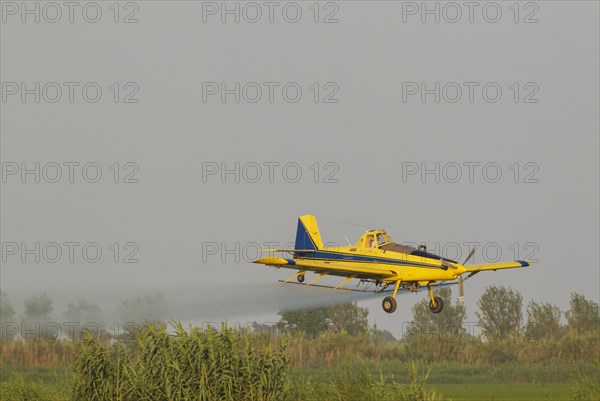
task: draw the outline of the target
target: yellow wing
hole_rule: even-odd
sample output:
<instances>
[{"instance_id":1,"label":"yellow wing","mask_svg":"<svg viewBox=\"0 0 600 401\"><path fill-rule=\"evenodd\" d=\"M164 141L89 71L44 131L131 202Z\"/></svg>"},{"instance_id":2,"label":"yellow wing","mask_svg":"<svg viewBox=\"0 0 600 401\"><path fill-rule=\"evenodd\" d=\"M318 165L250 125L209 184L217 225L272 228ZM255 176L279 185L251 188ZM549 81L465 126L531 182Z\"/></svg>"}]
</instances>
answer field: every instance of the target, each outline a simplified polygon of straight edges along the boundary
<instances>
[{"instance_id":1,"label":"yellow wing","mask_svg":"<svg viewBox=\"0 0 600 401\"><path fill-rule=\"evenodd\" d=\"M493 270L505 269L526 267L531 265L529 261L525 260L516 260L514 261L500 262L485 264L471 265L465 266L465 272L475 272Z\"/></svg>"},{"instance_id":2,"label":"yellow wing","mask_svg":"<svg viewBox=\"0 0 600 401\"><path fill-rule=\"evenodd\" d=\"M272 257L268 257L254 261L253 263L296 269L307 271L312 271L323 274L347 277L382 279L390 279L397 276L397 272L393 270L393 266L374 267L372 263L362 263L358 262L348 263L333 261L305 260L298 260Z\"/></svg>"}]
</instances>

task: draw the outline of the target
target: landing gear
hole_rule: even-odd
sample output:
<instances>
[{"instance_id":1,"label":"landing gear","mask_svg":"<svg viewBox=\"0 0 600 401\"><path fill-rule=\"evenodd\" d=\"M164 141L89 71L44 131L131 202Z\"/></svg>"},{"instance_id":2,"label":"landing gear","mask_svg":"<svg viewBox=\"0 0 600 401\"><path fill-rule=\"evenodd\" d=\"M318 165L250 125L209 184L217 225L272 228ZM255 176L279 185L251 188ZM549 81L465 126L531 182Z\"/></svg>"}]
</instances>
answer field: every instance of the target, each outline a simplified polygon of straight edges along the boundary
<instances>
[{"instance_id":1,"label":"landing gear","mask_svg":"<svg viewBox=\"0 0 600 401\"><path fill-rule=\"evenodd\" d=\"M433 292L431 288L430 284L427 285L428 289L428 291L431 301L430 299L429 307L432 313L437 314L441 312L443 308L443 302L442 298L438 296L434 296Z\"/></svg>"},{"instance_id":2,"label":"landing gear","mask_svg":"<svg viewBox=\"0 0 600 401\"><path fill-rule=\"evenodd\" d=\"M386 297L385 297L382 303L383 308L385 312L390 313L392 313L396 310L397 306L397 302L394 297L388 296Z\"/></svg>"},{"instance_id":3,"label":"landing gear","mask_svg":"<svg viewBox=\"0 0 600 401\"><path fill-rule=\"evenodd\" d=\"M305 278L304 274L299 274L297 277L297 281L300 283L304 282Z\"/></svg>"},{"instance_id":4,"label":"landing gear","mask_svg":"<svg viewBox=\"0 0 600 401\"><path fill-rule=\"evenodd\" d=\"M395 288L393 292L393 294L394 295L385 297L382 303L382 306L385 312L389 313L393 313L396 310L397 306L397 302L395 298L399 287L401 282L399 279L397 282L396 280ZM391 282L387 282L384 287L385 290L390 283Z\"/></svg>"},{"instance_id":5,"label":"landing gear","mask_svg":"<svg viewBox=\"0 0 600 401\"><path fill-rule=\"evenodd\" d=\"M430 309L432 313L436 314L441 312L443 308L443 301L441 297L437 296L435 298L434 296L435 303L432 302L434 301L430 301L429 306Z\"/></svg>"}]
</instances>

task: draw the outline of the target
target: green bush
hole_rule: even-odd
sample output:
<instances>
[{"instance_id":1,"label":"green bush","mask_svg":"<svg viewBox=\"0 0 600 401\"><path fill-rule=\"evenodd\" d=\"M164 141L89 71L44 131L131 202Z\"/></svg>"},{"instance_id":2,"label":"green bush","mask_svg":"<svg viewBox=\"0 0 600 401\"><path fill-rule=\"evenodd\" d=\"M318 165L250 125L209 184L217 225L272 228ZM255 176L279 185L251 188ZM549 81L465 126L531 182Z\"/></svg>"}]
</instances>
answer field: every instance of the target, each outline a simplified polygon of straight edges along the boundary
<instances>
[{"instance_id":1,"label":"green bush","mask_svg":"<svg viewBox=\"0 0 600 401\"><path fill-rule=\"evenodd\" d=\"M176 334L169 334L164 326L154 327L149 324L133 335L134 343L127 347L120 344L109 347L103 346L98 339L88 334L84 338L80 352L74 364L73 398L78 400L155 401L199 400L240 401L279 401L284 398L286 378L289 365L288 357L281 351L275 352L268 346L258 346L251 335L243 335L224 328L219 332L214 330L202 331L195 329L186 332L181 325L176 325Z\"/></svg>"}]
</instances>

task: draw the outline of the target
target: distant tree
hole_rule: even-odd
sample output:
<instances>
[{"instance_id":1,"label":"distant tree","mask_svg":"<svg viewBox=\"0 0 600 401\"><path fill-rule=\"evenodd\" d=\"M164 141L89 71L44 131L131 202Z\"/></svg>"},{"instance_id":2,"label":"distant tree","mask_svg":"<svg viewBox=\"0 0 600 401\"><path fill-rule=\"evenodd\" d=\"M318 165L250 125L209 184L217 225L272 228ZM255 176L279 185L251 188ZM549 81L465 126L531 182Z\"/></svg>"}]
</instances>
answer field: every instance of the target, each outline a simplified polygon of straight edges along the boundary
<instances>
[{"instance_id":1,"label":"distant tree","mask_svg":"<svg viewBox=\"0 0 600 401\"><path fill-rule=\"evenodd\" d=\"M368 330L368 309L357 306L356 302L352 303L336 304L328 307L326 311L326 315L329 321L329 326L332 331L336 333L346 332L351 335L358 335L364 333Z\"/></svg>"},{"instance_id":2,"label":"distant tree","mask_svg":"<svg viewBox=\"0 0 600 401\"><path fill-rule=\"evenodd\" d=\"M379 329L375 323L370 331L371 333L371 342L377 345L382 344L393 343L397 343L398 341L390 331L383 329L384 330Z\"/></svg>"},{"instance_id":3,"label":"distant tree","mask_svg":"<svg viewBox=\"0 0 600 401\"><path fill-rule=\"evenodd\" d=\"M295 329L299 330L312 337L315 337L327 331L328 327L327 314L326 316L327 307L317 307L313 308L279 311L279 315L281 316L279 321L277 322L277 326L280 330Z\"/></svg>"},{"instance_id":4,"label":"distant tree","mask_svg":"<svg viewBox=\"0 0 600 401\"><path fill-rule=\"evenodd\" d=\"M24 321L28 323L32 323L38 322L42 324L49 322L51 319L51 314L54 308L52 299L45 293L35 296L26 299L24 303Z\"/></svg>"},{"instance_id":5,"label":"distant tree","mask_svg":"<svg viewBox=\"0 0 600 401\"><path fill-rule=\"evenodd\" d=\"M100 330L105 326L102 316L102 311L100 307L89 302L83 299L79 299L77 302L71 302L67 305L67 309L62 314L69 323L78 323L77 325L73 325L68 334L72 337L81 337L82 332L85 328L91 331Z\"/></svg>"},{"instance_id":6,"label":"distant tree","mask_svg":"<svg viewBox=\"0 0 600 401\"><path fill-rule=\"evenodd\" d=\"M444 303L444 309L438 314L432 313L429 307L429 297L423 299L412 307L413 319L407 330L407 337L412 337L416 335L427 335L446 336L454 338L465 335L466 331L464 325L467 315L465 306L461 303L452 304L451 299L452 292L450 288L446 287L436 291L436 295L441 297Z\"/></svg>"},{"instance_id":7,"label":"distant tree","mask_svg":"<svg viewBox=\"0 0 600 401\"><path fill-rule=\"evenodd\" d=\"M155 293L121 301L118 309L121 321L126 325L132 325L139 326L146 321L152 323L157 323L168 316L168 311L167 300L163 293ZM125 330L131 331L132 327Z\"/></svg>"},{"instance_id":8,"label":"distant tree","mask_svg":"<svg viewBox=\"0 0 600 401\"><path fill-rule=\"evenodd\" d=\"M16 331L15 326L15 312L6 293L0 292L0 341L9 341L13 339ZM14 326L9 328L9 325Z\"/></svg>"},{"instance_id":9,"label":"distant tree","mask_svg":"<svg viewBox=\"0 0 600 401\"><path fill-rule=\"evenodd\" d=\"M356 303L345 303L313 308L281 311L278 313L281 317L277 325L279 329L290 328L298 329L311 336L315 336L327 332L336 332L334 333L346 332L352 335L356 335L364 333L368 330L368 309L364 308L358 307Z\"/></svg>"},{"instance_id":10,"label":"distant tree","mask_svg":"<svg viewBox=\"0 0 600 401\"><path fill-rule=\"evenodd\" d=\"M485 291L478 302L480 313L477 313L482 334L488 339L502 339L508 337L510 334L520 336L523 324L522 303L522 295L517 291L503 287L489 286Z\"/></svg>"},{"instance_id":11,"label":"distant tree","mask_svg":"<svg viewBox=\"0 0 600 401\"><path fill-rule=\"evenodd\" d=\"M15 312L6 293L0 291L0 321L6 322L13 321L15 314Z\"/></svg>"},{"instance_id":12,"label":"distant tree","mask_svg":"<svg viewBox=\"0 0 600 401\"><path fill-rule=\"evenodd\" d=\"M532 339L551 338L555 338L559 337L561 327L560 323L561 311L557 306L547 303L539 304L532 300L527 307L527 323L525 329L525 333L526 337Z\"/></svg>"},{"instance_id":13,"label":"distant tree","mask_svg":"<svg viewBox=\"0 0 600 401\"><path fill-rule=\"evenodd\" d=\"M52 319L51 315L54 308L52 299L44 292L42 294L28 298L24 301L24 314L22 318L22 323L26 326L21 328L21 335L26 339L38 338L45 337L51 339L55 339L59 335L57 325L56 323L50 324Z\"/></svg>"},{"instance_id":14,"label":"distant tree","mask_svg":"<svg viewBox=\"0 0 600 401\"><path fill-rule=\"evenodd\" d=\"M596 331L600 330L600 315L599 304L587 299L583 295L576 293L572 293L570 301L570 309L566 314L569 328L572 332L581 333L594 330Z\"/></svg>"}]
</instances>

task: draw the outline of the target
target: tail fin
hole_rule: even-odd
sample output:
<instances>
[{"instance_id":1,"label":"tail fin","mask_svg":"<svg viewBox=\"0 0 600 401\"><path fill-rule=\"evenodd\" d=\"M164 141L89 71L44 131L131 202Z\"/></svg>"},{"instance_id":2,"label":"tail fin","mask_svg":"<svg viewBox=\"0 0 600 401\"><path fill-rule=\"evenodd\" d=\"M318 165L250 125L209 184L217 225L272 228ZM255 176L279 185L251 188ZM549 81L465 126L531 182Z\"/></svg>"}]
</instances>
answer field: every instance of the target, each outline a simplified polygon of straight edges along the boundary
<instances>
[{"instance_id":1,"label":"tail fin","mask_svg":"<svg viewBox=\"0 0 600 401\"><path fill-rule=\"evenodd\" d=\"M318 250L324 247L319 231L315 216L311 215L304 215L299 217L295 245L295 249L300 250Z\"/></svg>"}]
</instances>

